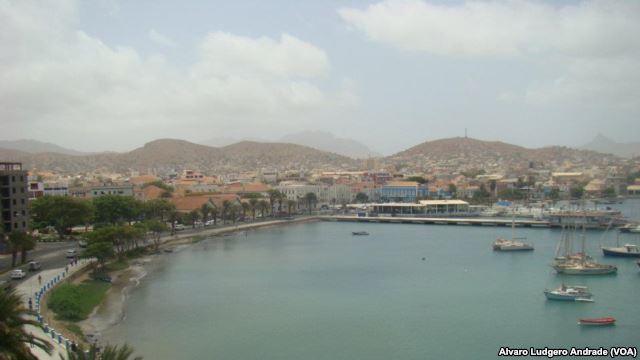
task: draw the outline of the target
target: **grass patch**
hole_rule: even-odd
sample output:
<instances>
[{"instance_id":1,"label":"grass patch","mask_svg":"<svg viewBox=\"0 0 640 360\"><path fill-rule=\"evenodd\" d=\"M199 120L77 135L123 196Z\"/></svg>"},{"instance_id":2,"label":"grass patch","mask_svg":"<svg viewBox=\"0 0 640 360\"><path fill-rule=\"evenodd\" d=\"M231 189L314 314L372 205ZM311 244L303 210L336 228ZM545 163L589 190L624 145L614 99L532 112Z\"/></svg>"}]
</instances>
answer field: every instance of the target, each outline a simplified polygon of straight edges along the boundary
<instances>
[{"instance_id":1,"label":"grass patch","mask_svg":"<svg viewBox=\"0 0 640 360\"><path fill-rule=\"evenodd\" d=\"M123 270L129 267L128 261L125 259L118 259L118 260L110 262L106 264L105 265L104 270L108 272L117 271Z\"/></svg>"},{"instance_id":2,"label":"grass patch","mask_svg":"<svg viewBox=\"0 0 640 360\"><path fill-rule=\"evenodd\" d=\"M82 338L84 338L84 335L81 329L77 324L65 322L64 325L65 328L72 333L77 335Z\"/></svg>"},{"instance_id":3,"label":"grass patch","mask_svg":"<svg viewBox=\"0 0 640 360\"><path fill-rule=\"evenodd\" d=\"M70 284L62 284L52 290L47 303L49 308L54 311L58 319L70 321L74 322L86 319L93 310L102 300L111 285L110 283L93 280L88 280L78 285Z\"/></svg>"}]
</instances>

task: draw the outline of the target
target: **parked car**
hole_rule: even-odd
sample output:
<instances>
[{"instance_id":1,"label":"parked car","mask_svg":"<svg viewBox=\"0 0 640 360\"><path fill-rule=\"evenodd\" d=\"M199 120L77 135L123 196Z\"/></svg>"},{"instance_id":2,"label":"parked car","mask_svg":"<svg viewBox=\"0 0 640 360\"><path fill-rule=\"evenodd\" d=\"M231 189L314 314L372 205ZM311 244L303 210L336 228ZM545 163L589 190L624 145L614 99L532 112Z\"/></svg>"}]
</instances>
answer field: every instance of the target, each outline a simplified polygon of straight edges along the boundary
<instances>
[{"instance_id":1,"label":"parked car","mask_svg":"<svg viewBox=\"0 0 640 360\"><path fill-rule=\"evenodd\" d=\"M213 219L209 220L208 219L205 223L205 226L213 226L215 223Z\"/></svg>"},{"instance_id":2,"label":"parked car","mask_svg":"<svg viewBox=\"0 0 640 360\"><path fill-rule=\"evenodd\" d=\"M174 227L176 231L185 230L186 227L182 224L175 224L175 227Z\"/></svg>"},{"instance_id":3,"label":"parked car","mask_svg":"<svg viewBox=\"0 0 640 360\"><path fill-rule=\"evenodd\" d=\"M26 272L24 270L20 269L16 269L12 271L10 275L11 279L21 279L25 277L26 276Z\"/></svg>"},{"instance_id":4,"label":"parked car","mask_svg":"<svg viewBox=\"0 0 640 360\"><path fill-rule=\"evenodd\" d=\"M88 244L87 243L85 240L79 240L78 242L78 246L81 248L86 248Z\"/></svg>"},{"instance_id":5,"label":"parked car","mask_svg":"<svg viewBox=\"0 0 640 360\"><path fill-rule=\"evenodd\" d=\"M67 250L65 254L66 254L66 258L75 258L78 254L76 250L74 249L70 249L72 250Z\"/></svg>"},{"instance_id":6,"label":"parked car","mask_svg":"<svg viewBox=\"0 0 640 360\"><path fill-rule=\"evenodd\" d=\"M41 269L41 265L39 262L35 261L32 261L28 263L28 270L31 271L37 271Z\"/></svg>"}]
</instances>

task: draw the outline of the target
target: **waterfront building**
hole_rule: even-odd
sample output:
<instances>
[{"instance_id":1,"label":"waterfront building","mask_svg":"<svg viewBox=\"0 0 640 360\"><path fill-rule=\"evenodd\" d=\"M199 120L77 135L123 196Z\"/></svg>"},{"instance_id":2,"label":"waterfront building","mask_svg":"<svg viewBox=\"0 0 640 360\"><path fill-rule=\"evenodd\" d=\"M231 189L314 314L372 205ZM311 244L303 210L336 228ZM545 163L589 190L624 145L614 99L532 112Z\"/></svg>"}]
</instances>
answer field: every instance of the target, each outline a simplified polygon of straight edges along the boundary
<instances>
[{"instance_id":1,"label":"waterfront building","mask_svg":"<svg viewBox=\"0 0 640 360\"><path fill-rule=\"evenodd\" d=\"M634 196L632 197L640 196L640 185L630 185L626 188L628 196Z\"/></svg>"},{"instance_id":2,"label":"waterfront building","mask_svg":"<svg viewBox=\"0 0 640 360\"><path fill-rule=\"evenodd\" d=\"M461 200L420 200L418 204L397 202L387 203L379 203L367 204L368 210L379 215L404 216L415 217L419 216L428 217L437 216L441 217L446 216L467 216L472 214L469 203Z\"/></svg>"},{"instance_id":3,"label":"waterfront building","mask_svg":"<svg viewBox=\"0 0 640 360\"><path fill-rule=\"evenodd\" d=\"M423 198L427 196L428 192L427 185L412 181L390 181L383 186L381 190L381 197L382 201L391 201L409 203L415 203L419 198Z\"/></svg>"},{"instance_id":4,"label":"waterfront building","mask_svg":"<svg viewBox=\"0 0 640 360\"><path fill-rule=\"evenodd\" d=\"M28 200L29 196L28 187L28 172L22 168L22 163L14 162L2 162L0 165L0 223L5 233L9 233L13 231L27 231L29 223Z\"/></svg>"}]
</instances>

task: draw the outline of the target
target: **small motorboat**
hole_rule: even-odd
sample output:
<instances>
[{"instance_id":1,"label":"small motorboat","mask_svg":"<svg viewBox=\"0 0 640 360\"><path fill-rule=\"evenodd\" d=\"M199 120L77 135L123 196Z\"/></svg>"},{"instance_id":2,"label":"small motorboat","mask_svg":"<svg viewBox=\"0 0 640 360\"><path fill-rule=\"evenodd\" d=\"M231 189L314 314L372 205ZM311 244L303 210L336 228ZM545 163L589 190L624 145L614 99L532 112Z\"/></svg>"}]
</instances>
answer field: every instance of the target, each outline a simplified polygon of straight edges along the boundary
<instances>
[{"instance_id":1,"label":"small motorboat","mask_svg":"<svg viewBox=\"0 0 640 360\"><path fill-rule=\"evenodd\" d=\"M631 244L626 244L621 247L603 247L602 250L605 256L626 257L640 257L640 249L637 245Z\"/></svg>"},{"instance_id":2,"label":"small motorboat","mask_svg":"<svg viewBox=\"0 0 640 360\"><path fill-rule=\"evenodd\" d=\"M614 325L616 321L616 319L612 317L605 317L601 318L581 319L580 318L578 324L580 325L599 326Z\"/></svg>"},{"instance_id":3,"label":"small motorboat","mask_svg":"<svg viewBox=\"0 0 640 360\"><path fill-rule=\"evenodd\" d=\"M365 231L359 231L355 232L352 232L352 235L357 236L364 236L369 235L369 233Z\"/></svg>"},{"instance_id":4,"label":"small motorboat","mask_svg":"<svg viewBox=\"0 0 640 360\"><path fill-rule=\"evenodd\" d=\"M583 286L571 285L564 285L564 284L560 287L552 290L546 289L544 293L547 299L552 300L570 301L589 302L593 302L591 294L587 287Z\"/></svg>"}]
</instances>

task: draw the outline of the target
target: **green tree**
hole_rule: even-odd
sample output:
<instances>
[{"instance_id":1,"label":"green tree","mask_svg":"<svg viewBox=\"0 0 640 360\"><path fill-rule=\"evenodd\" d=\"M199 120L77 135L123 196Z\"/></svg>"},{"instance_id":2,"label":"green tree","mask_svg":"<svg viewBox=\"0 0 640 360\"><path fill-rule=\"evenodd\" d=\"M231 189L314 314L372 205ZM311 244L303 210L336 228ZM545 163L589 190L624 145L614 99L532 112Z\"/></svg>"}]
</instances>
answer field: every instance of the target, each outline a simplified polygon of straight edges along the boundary
<instances>
[{"instance_id":1,"label":"green tree","mask_svg":"<svg viewBox=\"0 0 640 360\"><path fill-rule=\"evenodd\" d=\"M578 186L574 186L570 188L570 194L571 198L576 199L580 199L583 197L584 193L584 187Z\"/></svg>"},{"instance_id":2,"label":"green tree","mask_svg":"<svg viewBox=\"0 0 640 360\"><path fill-rule=\"evenodd\" d=\"M264 219L265 213L265 211L269 208L269 204L264 200L260 200L258 203L258 208L260 212L262 218Z\"/></svg>"},{"instance_id":3,"label":"green tree","mask_svg":"<svg viewBox=\"0 0 640 360\"><path fill-rule=\"evenodd\" d=\"M16 293L15 288L10 289L0 289L0 359L13 360L21 359L28 360L35 360L39 359L35 355L31 353L31 345L35 346L43 350L49 355L52 351L52 345L46 340L35 336L27 330L26 326L42 327L39 323L29 318L30 312L25 308L22 297Z\"/></svg>"},{"instance_id":4,"label":"green tree","mask_svg":"<svg viewBox=\"0 0 640 360\"><path fill-rule=\"evenodd\" d=\"M201 213L203 223L205 223L209 220L209 216L211 213L211 211L214 206L209 202L205 202L200 208L200 215Z\"/></svg>"},{"instance_id":5,"label":"green tree","mask_svg":"<svg viewBox=\"0 0 640 360\"><path fill-rule=\"evenodd\" d=\"M457 186L455 184L451 183L448 186L448 191L451 195L452 198L456 198L457 196Z\"/></svg>"},{"instance_id":6,"label":"green tree","mask_svg":"<svg viewBox=\"0 0 640 360\"><path fill-rule=\"evenodd\" d=\"M607 187L607 188L603 190L602 195L603 197L608 198L614 198L616 195L615 189L612 187Z\"/></svg>"},{"instance_id":7,"label":"green tree","mask_svg":"<svg viewBox=\"0 0 640 360\"><path fill-rule=\"evenodd\" d=\"M174 188L160 180L155 180L157 181L148 182L143 185L143 188L145 188L152 185L162 189L166 191L167 192L172 193L174 190Z\"/></svg>"},{"instance_id":8,"label":"green tree","mask_svg":"<svg viewBox=\"0 0 640 360\"><path fill-rule=\"evenodd\" d=\"M246 219L247 213L248 212L250 211L251 207L251 206L249 203L245 202L241 202L242 211L242 215L243 219Z\"/></svg>"},{"instance_id":9,"label":"green tree","mask_svg":"<svg viewBox=\"0 0 640 360\"><path fill-rule=\"evenodd\" d=\"M175 205L165 199L156 199L145 202L143 206L143 210L145 219L155 219L163 221L167 218L169 213L175 210Z\"/></svg>"},{"instance_id":10,"label":"green tree","mask_svg":"<svg viewBox=\"0 0 640 360\"><path fill-rule=\"evenodd\" d=\"M105 195L92 199L95 207L95 218L97 223L118 224L125 222L130 223L135 220L138 220L143 213L144 207L142 202L130 196Z\"/></svg>"},{"instance_id":11,"label":"green tree","mask_svg":"<svg viewBox=\"0 0 640 360\"><path fill-rule=\"evenodd\" d=\"M60 238L62 238L67 230L78 225L88 225L93 219L95 210L91 202L71 197L61 196L44 196L33 201L31 205L31 213L35 227L40 228L51 226L55 228Z\"/></svg>"},{"instance_id":12,"label":"green tree","mask_svg":"<svg viewBox=\"0 0 640 360\"><path fill-rule=\"evenodd\" d=\"M156 220L149 220L145 222L148 231L152 232L155 249L157 250L160 244L161 236L162 233L168 231L169 227L163 222Z\"/></svg>"},{"instance_id":13,"label":"green tree","mask_svg":"<svg viewBox=\"0 0 640 360\"><path fill-rule=\"evenodd\" d=\"M295 208L297 204L295 200L287 200L286 205L287 203L288 214L290 217L292 209L294 209Z\"/></svg>"},{"instance_id":14,"label":"green tree","mask_svg":"<svg viewBox=\"0 0 640 360\"><path fill-rule=\"evenodd\" d=\"M316 194L312 192L309 192L305 194L304 198L308 208L309 214L311 215L312 208L316 206L315 205L317 202L317 198Z\"/></svg>"},{"instance_id":15,"label":"green tree","mask_svg":"<svg viewBox=\"0 0 640 360\"><path fill-rule=\"evenodd\" d=\"M90 241L87 246L80 255L87 258L96 258L101 268L105 265L106 261L114 257L115 255L112 241L100 239L96 238L96 240Z\"/></svg>"},{"instance_id":16,"label":"green tree","mask_svg":"<svg viewBox=\"0 0 640 360\"><path fill-rule=\"evenodd\" d=\"M28 251L35 249L37 243L35 238L30 234L26 233L26 237L22 240L20 245L21 257L21 264L25 263L27 259L27 255Z\"/></svg>"},{"instance_id":17,"label":"green tree","mask_svg":"<svg viewBox=\"0 0 640 360\"><path fill-rule=\"evenodd\" d=\"M171 235L174 235L175 233L175 226L177 222L180 218L180 213L175 210L174 210L168 213L168 220L170 221L171 227Z\"/></svg>"},{"instance_id":18,"label":"green tree","mask_svg":"<svg viewBox=\"0 0 640 360\"><path fill-rule=\"evenodd\" d=\"M222 204L222 214L223 224L226 224L229 212L231 206L231 202L228 200L224 200Z\"/></svg>"},{"instance_id":19,"label":"green tree","mask_svg":"<svg viewBox=\"0 0 640 360\"><path fill-rule=\"evenodd\" d=\"M249 204L251 209L252 215L252 219L255 221L256 212L258 204L258 198L251 197L253 198L249 198Z\"/></svg>"},{"instance_id":20,"label":"green tree","mask_svg":"<svg viewBox=\"0 0 640 360\"><path fill-rule=\"evenodd\" d=\"M355 201L358 203L366 203L368 200L368 196L363 192L358 192L355 197Z\"/></svg>"},{"instance_id":21,"label":"green tree","mask_svg":"<svg viewBox=\"0 0 640 360\"><path fill-rule=\"evenodd\" d=\"M405 179L408 181L412 181L416 182L420 184L425 184L428 182L424 177L418 176L412 176Z\"/></svg>"},{"instance_id":22,"label":"green tree","mask_svg":"<svg viewBox=\"0 0 640 360\"><path fill-rule=\"evenodd\" d=\"M277 201L282 201L280 200L283 196L283 194L279 191L275 189L270 189L268 192L269 202L271 209L272 216L274 213L274 206Z\"/></svg>"},{"instance_id":23,"label":"green tree","mask_svg":"<svg viewBox=\"0 0 640 360\"><path fill-rule=\"evenodd\" d=\"M549 197L553 200L558 200L560 197L560 190L557 188L552 188L549 193Z\"/></svg>"},{"instance_id":24,"label":"green tree","mask_svg":"<svg viewBox=\"0 0 640 360\"><path fill-rule=\"evenodd\" d=\"M188 215L189 220L191 223L193 228L195 229L197 221L201 218L201 214L199 210L200 209L195 209L191 211L190 211Z\"/></svg>"}]
</instances>

